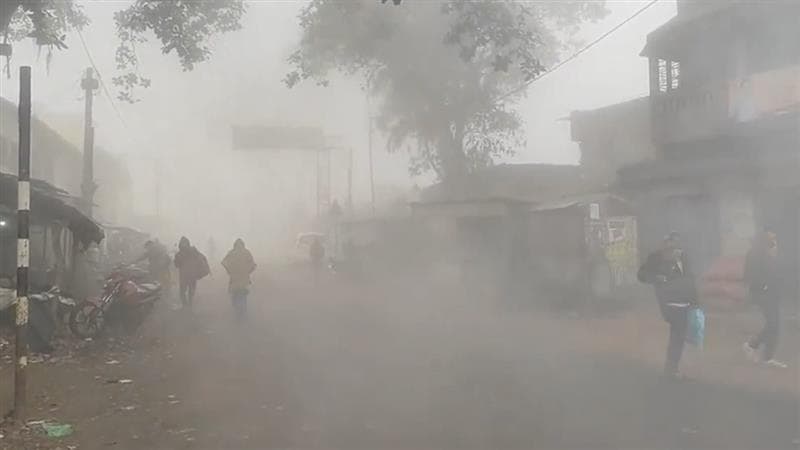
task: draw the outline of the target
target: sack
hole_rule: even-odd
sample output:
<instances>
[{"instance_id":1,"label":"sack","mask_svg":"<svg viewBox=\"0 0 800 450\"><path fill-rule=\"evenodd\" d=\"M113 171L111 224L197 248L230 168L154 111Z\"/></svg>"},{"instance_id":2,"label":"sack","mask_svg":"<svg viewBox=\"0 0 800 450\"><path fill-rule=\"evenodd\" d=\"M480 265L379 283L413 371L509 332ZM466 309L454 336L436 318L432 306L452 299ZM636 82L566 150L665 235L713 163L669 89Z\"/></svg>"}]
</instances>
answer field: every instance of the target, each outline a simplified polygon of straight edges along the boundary
<instances>
[{"instance_id":1,"label":"sack","mask_svg":"<svg viewBox=\"0 0 800 450\"><path fill-rule=\"evenodd\" d=\"M705 280L701 286L701 294L703 298L710 299L715 299L722 300L726 302L744 303L747 299L748 295L747 289L742 282L734 281L711 281Z\"/></svg>"},{"instance_id":2,"label":"sack","mask_svg":"<svg viewBox=\"0 0 800 450\"><path fill-rule=\"evenodd\" d=\"M720 257L712 263L708 270L703 275L703 279L710 282L742 282L744 279L745 257Z\"/></svg>"},{"instance_id":3,"label":"sack","mask_svg":"<svg viewBox=\"0 0 800 450\"><path fill-rule=\"evenodd\" d=\"M692 345L699 348L703 347L705 332L705 317L703 309L698 307L694 307L688 310L689 315L688 320L689 320L687 338L687 342Z\"/></svg>"},{"instance_id":4,"label":"sack","mask_svg":"<svg viewBox=\"0 0 800 450\"><path fill-rule=\"evenodd\" d=\"M207 259L205 255L198 251L197 253L198 259L197 278L198 280L210 275L210 267Z\"/></svg>"}]
</instances>

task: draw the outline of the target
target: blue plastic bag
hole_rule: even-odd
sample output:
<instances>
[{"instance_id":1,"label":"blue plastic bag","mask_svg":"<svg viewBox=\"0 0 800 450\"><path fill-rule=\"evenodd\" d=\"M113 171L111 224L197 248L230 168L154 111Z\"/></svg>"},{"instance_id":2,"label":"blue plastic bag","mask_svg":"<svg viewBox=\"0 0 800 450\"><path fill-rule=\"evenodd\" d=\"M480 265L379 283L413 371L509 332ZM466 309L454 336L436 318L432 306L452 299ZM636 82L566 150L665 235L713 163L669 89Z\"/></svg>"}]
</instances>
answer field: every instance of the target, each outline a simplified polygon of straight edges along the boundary
<instances>
[{"instance_id":1,"label":"blue plastic bag","mask_svg":"<svg viewBox=\"0 0 800 450\"><path fill-rule=\"evenodd\" d=\"M703 347L705 332L705 317L703 309L695 306L688 311L689 317L689 327L687 335L687 342L694 346L701 348Z\"/></svg>"}]
</instances>

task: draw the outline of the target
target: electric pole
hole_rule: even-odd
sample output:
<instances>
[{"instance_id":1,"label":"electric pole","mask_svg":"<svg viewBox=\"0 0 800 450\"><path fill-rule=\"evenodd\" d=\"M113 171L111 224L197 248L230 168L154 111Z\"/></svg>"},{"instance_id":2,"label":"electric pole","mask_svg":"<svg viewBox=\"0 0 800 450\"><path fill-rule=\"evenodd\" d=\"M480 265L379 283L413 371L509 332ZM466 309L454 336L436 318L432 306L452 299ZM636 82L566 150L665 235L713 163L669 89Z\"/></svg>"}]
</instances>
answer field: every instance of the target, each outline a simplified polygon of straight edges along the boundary
<instances>
[{"instance_id":1,"label":"electric pole","mask_svg":"<svg viewBox=\"0 0 800 450\"><path fill-rule=\"evenodd\" d=\"M30 223L30 190L31 114L31 68L23 65L20 69L20 87L18 117L19 130L18 143L18 193L17 218L18 222L17 237L17 267L15 321L15 365L14 388L14 417L24 423L27 417L27 386L28 328L29 306L28 298L29 282L30 243L29 235Z\"/></svg>"},{"instance_id":2,"label":"electric pole","mask_svg":"<svg viewBox=\"0 0 800 450\"><path fill-rule=\"evenodd\" d=\"M161 205L162 201L161 196L161 189L162 169L160 161L157 157L154 161L154 175L155 179L154 182L155 206L155 214L159 227L161 227L161 214L162 216Z\"/></svg>"},{"instance_id":3,"label":"electric pole","mask_svg":"<svg viewBox=\"0 0 800 450\"><path fill-rule=\"evenodd\" d=\"M348 155L349 161L348 161L347 184L347 206L348 214L352 217L354 214L353 207L354 209L353 202L353 151L352 147L348 149Z\"/></svg>"},{"instance_id":4,"label":"electric pole","mask_svg":"<svg viewBox=\"0 0 800 450\"><path fill-rule=\"evenodd\" d=\"M97 188L94 179L94 138L93 115L93 99L94 91L99 88L99 84L98 80L94 78L92 68L87 68L85 72L85 78L81 81L81 86L85 93L84 141L83 156L82 193L82 204L84 212L91 219L94 200L94 194Z\"/></svg>"},{"instance_id":5,"label":"electric pole","mask_svg":"<svg viewBox=\"0 0 800 450\"><path fill-rule=\"evenodd\" d=\"M371 209L372 214L374 217L376 208L375 203L375 194L374 177L373 154L373 125L372 118L370 115L369 122L368 147L369 159L369 167L370 187Z\"/></svg>"},{"instance_id":6,"label":"electric pole","mask_svg":"<svg viewBox=\"0 0 800 450\"><path fill-rule=\"evenodd\" d=\"M370 187L370 193L371 213L374 218L376 210L375 201L374 170L373 161L373 114L371 100L372 86L372 82L375 72L373 72L367 77L366 90L366 106L367 114L368 136L369 175Z\"/></svg>"}]
</instances>

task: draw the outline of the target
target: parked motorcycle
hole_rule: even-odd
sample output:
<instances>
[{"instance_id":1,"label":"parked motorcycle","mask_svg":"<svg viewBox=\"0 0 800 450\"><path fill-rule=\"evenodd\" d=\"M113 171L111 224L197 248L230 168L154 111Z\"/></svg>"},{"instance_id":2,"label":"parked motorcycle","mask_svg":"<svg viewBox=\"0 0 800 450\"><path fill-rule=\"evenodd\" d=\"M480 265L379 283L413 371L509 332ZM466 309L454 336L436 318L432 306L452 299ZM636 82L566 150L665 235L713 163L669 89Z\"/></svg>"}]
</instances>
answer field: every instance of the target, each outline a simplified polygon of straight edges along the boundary
<instances>
[{"instance_id":1,"label":"parked motorcycle","mask_svg":"<svg viewBox=\"0 0 800 450\"><path fill-rule=\"evenodd\" d=\"M144 321L162 295L161 287L158 283L148 279L148 272L132 266L121 266L113 271L106 277L102 291L99 297L80 302L71 313L69 324L70 330L77 336L83 338L93 338L99 336L111 326L120 325L127 334L133 334Z\"/></svg>"},{"instance_id":2,"label":"parked motorcycle","mask_svg":"<svg viewBox=\"0 0 800 450\"><path fill-rule=\"evenodd\" d=\"M36 301L44 305L51 305L47 307L52 309L56 320L62 325L67 325L69 319L77 304L77 302L67 294L62 293L58 287L53 286L48 290L33 294L29 297L31 301Z\"/></svg>"},{"instance_id":3,"label":"parked motorcycle","mask_svg":"<svg viewBox=\"0 0 800 450\"><path fill-rule=\"evenodd\" d=\"M52 287L48 290L35 293L29 296L29 307L28 311L29 317L28 338L31 351L35 353L50 353L53 349L52 343L60 323L75 304L74 300L62 294L57 287Z\"/></svg>"}]
</instances>

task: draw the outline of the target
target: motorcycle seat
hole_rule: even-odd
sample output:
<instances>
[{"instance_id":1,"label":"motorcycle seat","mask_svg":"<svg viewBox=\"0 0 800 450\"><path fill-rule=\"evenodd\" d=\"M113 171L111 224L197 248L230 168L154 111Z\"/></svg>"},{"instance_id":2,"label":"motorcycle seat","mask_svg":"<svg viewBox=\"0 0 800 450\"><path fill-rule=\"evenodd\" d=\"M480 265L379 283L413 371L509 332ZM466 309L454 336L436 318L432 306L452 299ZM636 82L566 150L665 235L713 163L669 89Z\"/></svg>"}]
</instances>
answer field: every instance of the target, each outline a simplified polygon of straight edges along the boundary
<instances>
[{"instance_id":1,"label":"motorcycle seat","mask_svg":"<svg viewBox=\"0 0 800 450\"><path fill-rule=\"evenodd\" d=\"M152 283L143 283L139 285L137 285L137 291L141 293L148 293L156 291L160 288L158 284Z\"/></svg>"}]
</instances>

